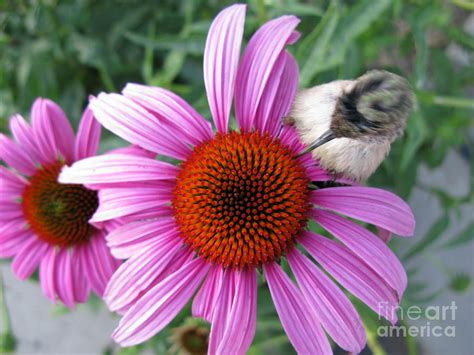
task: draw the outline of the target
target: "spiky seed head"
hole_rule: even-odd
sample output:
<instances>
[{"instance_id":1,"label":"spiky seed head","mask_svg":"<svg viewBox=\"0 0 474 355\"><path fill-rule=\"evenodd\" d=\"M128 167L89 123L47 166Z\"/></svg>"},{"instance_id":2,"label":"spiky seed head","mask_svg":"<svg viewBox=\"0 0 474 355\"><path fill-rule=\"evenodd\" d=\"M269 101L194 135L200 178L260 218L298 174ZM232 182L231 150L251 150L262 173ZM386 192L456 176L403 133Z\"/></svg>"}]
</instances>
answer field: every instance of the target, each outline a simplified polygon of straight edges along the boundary
<instances>
[{"instance_id":1,"label":"spiky seed head","mask_svg":"<svg viewBox=\"0 0 474 355\"><path fill-rule=\"evenodd\" d=\"M398 137L402 135L406 125L408 117L414 105L414 96L409 84L406 79L390 72L379 70L372 70L357 79L353 85L338 98L330 128L336 137L345 137L370 141L393 141Z\"/></svg>"}]
</instances>

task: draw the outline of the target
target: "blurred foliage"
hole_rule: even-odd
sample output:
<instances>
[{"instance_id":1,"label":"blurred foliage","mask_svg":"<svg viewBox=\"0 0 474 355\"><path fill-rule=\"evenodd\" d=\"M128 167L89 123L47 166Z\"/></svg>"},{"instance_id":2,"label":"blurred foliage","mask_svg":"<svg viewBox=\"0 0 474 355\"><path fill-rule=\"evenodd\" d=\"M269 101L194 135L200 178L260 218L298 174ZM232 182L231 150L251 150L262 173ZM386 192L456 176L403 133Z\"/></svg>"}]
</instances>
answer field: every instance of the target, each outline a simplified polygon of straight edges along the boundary
<instances>
[{"instance_id":1,"label":"blurred foliage","mask_svg":"<svg viewBox=\"0 0 474 355\"><path fill-rule=\"evenodd\" d=\"M462 26L473 9L472 1L464 0L380 0L342 1L252 0L249 4L246 26L246 38L268 19L289 12L302 18L299 30L304 36L291 49L300 63L302 88L338 79L357 77L370 68L383 68L401 74L410 80L417 96L417 106L410 119L405 136L394 144L390 155L368 184L388 188L408 200L415 187L422 188L437 199L443 208L443 213L424 236L405 254L405 262L434 247L449 248L458 247L472 241L474 235L472 222L464 231L441 244L440 239L455 219L454 213L461 205L474 202L473 158L474 100L474 39ZM0 131L7 132L9 115L19 112L27 115L35 97L42 96L55 100L63 107L76 127L89 94L95 95L102 91L120 91L126 82L142 82L171 89L184 97L205 116L209 117L202 76L202 56L207 31L213 18L229 1L205 0L184 1L128 0L101 1L85 0L0 0ZM423 186L416 178L420 164L433 169L440 165L451 148L455 150L471 164L470 192L464 196L451 196L445 190ZM278 348L280 353L291 351L281 326L275 319L272 303L264 301L269 292L259 298L259 329L250 353L255 354ZM411 282L405 302L422 303L434 298L438 293L426 294L426 284ZM464 290L470 286L469 276L459 275L452 279L450 287L455 290ZM164 351L168 328L148 344L156 352ZM110 149L124 143L106 132L102 146ZM362 311L370 335L374 335L370 312ZM179 325L187 312L183 312L171 325ZM122 351L128 353L140 352L140 347ZM410 280L416 276L417 269L409 271ZM376 351L376 339L369 339ZM417 349L409 343L410 353Z\"/></svg>"}]
</instances>

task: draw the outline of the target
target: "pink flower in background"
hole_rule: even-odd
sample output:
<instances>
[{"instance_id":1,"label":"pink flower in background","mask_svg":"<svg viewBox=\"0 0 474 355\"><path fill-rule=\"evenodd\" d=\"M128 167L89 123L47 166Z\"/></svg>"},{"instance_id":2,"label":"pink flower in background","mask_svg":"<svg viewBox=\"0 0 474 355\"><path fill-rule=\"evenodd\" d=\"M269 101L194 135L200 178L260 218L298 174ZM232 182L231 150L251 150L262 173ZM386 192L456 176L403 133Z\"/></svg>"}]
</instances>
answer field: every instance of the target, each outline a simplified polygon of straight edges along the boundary
<instances>
[{"instance_id":1,"label":"pink flower in background","mask_svg":"<svg viewBox=\"0 0 474 355\"><path fill-rule=\"evenodd\" d=\"M257 270L262 269L283 327L296 350L301 353L324 354L332 352L324 330L343 348L351 352L358 352L365 346L366 338L362 323L354 307L341 289L321 270L320 265L350 292L392 322L396 321L395 309L406 287L406 274L400 262L387 245L374 234L340 214L378 226L388 231L404 236L413 234L415 222L410 208L398 197L380 189L350 186L310 190L309 182L329 180L330 176L314 163L310 155L298 156L303 147L292 128L282 126L282 119L289 110L298 86L298 66L285 46L299 39L295 29L299 21L295 16L283 16L265 24L254 34L239 61L245 14L245 5L234 5L222 11L210 27L204 55L204 76L207 95L217 133L213 133L211 125L181 98L164 89L133 84L127 85L122 94L101 94L91 102L91 108L101 125L133 144L179 161L178 165L147 158L133 158L118 154L85 159L63 170L59 180L66 183L95 184L99 189L100 205L91 220L101 222L116 218L128 218L129 223L119 227L106 237L115 257L127 259L112 277L104 296L110 309L124 314L112 337L121 345L129 346L146 341L165 327L195 295L192 306L193 315L211 322L209 353L245 353L252 341L256 328ZM333 240L308 231L306 227L311 218L340 240ZM239 132L228 130L233 99ZM285 257L296 280L296 285L278 263ZM300 251L299 244L317 261L318 265ZM380 302L387 305L387 309L379 309Z\"/></svg>"},{"instance_id":2,"label":"pink flower in background","mask_svg":"<svg viewBox=\"0 0 474 355\"><path fill-rule=\"evenodd\" d=\"M44 294L52 301L58 299L71 308L77 303L82 303L86 301L91 290L101 297L109 279L118 266L118 260L113 258L106 244L104 231L89 223L90 218L98 207L98 193L82 185L58 183L57 178L62 167L81 159L95 155L100 141L100 126L94 118L92 113L88 108L83 114L76 137L64 113L59 106L50 100L38 98L32 108L32 127L18 114L11 117L10 126L15 142L1 133L0 138L0 159L14 170L0 166L0 210L0 257L5 258L13 257L12 269L19 279L26 279L39 267L39 277Z\"/></svg>"}]
</instances>

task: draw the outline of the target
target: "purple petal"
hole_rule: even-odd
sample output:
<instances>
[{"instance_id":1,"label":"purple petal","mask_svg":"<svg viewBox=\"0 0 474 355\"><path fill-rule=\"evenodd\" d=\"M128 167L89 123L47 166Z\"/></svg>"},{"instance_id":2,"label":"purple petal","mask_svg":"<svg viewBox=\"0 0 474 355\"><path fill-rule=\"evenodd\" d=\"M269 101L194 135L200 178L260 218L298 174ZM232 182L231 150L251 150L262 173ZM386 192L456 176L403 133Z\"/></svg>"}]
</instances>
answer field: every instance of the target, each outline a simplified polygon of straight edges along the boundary
<instances>
[{"instance_id":1,"label":"purple petal","mask_svg":"<svg viewBox=\"0 0 474 355\"><path fill-rule=\"evenodd\" d=\"M392 193L377 188L361 187L336 187L332 188L322 189L312 192L311 201L316 205L383 228L401 236L409 236L413 235L415 226L415 220L410 207L401 199Z\"/></svg>"},{"instance_id":2,"label":"purple petal","mask_svg":"<svg viewBox=\"0 0 474 355\"><path fill-rule=\"evenodd\" d=\"M20 203L13 201L1 201L0 206L0 222L9 222L10 220L14 220L24 218L24 216L22 208L20 204Z\"/></svg>"},{"instance_id":3,"label":"purple petal","mask_svg":"<svg viewBox=\"0 0 474 355\"><path fill-rule=\"evenodd\" d=\"M237 72L235 96L235 112L237 121L242 130L247 131L254 127L254 119L266 86L276 62L291 36L293 31L299 22L299 19L293 16L283 16L266 23L254 34L245 50Z\"/></svg>"},{"instance_id":4,"label":"purple petal","mask_svg":"<svg viewBox=\"0 0 474 355\"><path fill-rule=\"evenodd\" d=\"M39 265L44 255L49 248L49 245L38 239L34 238L30 238L28 242L24 243L22 247L15 256L12 265L12 269L15 274L20 280L24 280L31 276L31 275L36 269Z\"/></svg>"},{"instance_id":5,"label":"purple petal","mask_svg":"<svg viewBox=\"0 0 474 355\"><path fill-rule=\"evenodd\" d=\"M147 220L156 218L161 217L168 217L173 216L173 208L169 205L163 205L159 206L155 206L151 208L140 211L123 217L118 219L119 220L125 223L142 220Z\"/></svg>"},{"instance_id":6,"label":"purple petal","mask_svg":"<svg viewBox=\"0 0 474 355\"><path fill-rule=\"evenodd\" d=\"M38 148L43 158L43 162L54 163L57 159L57 154L60 153L68 163L72 162L74 158L74 145L75 139L73 130L62 109L57 104L50 100L42 98L35 99L32 109L32 124L36 137Z\"/></svg>"},{"instance_id":7,"label":"purple petal","mask_svg":"<svg viewBox=\"0 0 474 355\"><path fill-rule=\"evenodd\" d=\"M98 97L90 102L90 106L96 118L103 126L119 136L133 144L136 144L147 150L179 159L184 160L188 157L191 152L191 148L187 145L172 131L168 127L161 123L149 112L144 108L129 98L118 94L107 94L101 93Z\"/></svg>"},{"instance_id":8,"label":"purple petal","mask_svg":"<svg viewBox=\"0 0 474 355\"><path fill-rule=\"evenodd\" d=\"M398 304L398 299L394 290L376 273L363 261L347 248L340 244L327 238L311 232L305 232L304 237L297 239L315 259L321 265L343 286L353 294L382 316L386 318L394 324L398 320L395 311Z\"/></svg>"},{"instance_id":9,"label":"purple petal","mask_svg":"<svg viewBox=\"0 0 474 355\"><path fill-rule=\"evenodd\" d=\"M13 203L15 204L19 204L18 201L20 201L21 197L21 194L17 193L4 192L2 188L0 186L0 204L5 204L3 203L9 204Z\"/></svg>"},{"instance_id":10,"label":"purple petal","mask_svg":"<svg viewBox=\"0 0 474 355\"><path fill-rule=\"evenodd\" d=\"M282 123L282 118L286 116L290 110L298 88L299 80L299 70L297 62L291 54L286 53L286 62L278 88L275 99L273 101L267 122L264 128L265 131L269 131L271 136L276 136L281 129Z\"/></svg>"},{"instance_id":11,"label":"purple petal","mask_svg":"<svg viewBox=\"0 0 474 355\"><path fill-rule=\"evenodd\" d=\"M246 5L239 4L228 7L220 12L211 25L209 30L204 53L204 61L203 65L204 73L204 80L209 104L214 121L218 132L227 133L229 117L233 96L242 39L244 28Z\"/></svg>"},{"instance_id":12,"label":"purple petal","mask_svg":"<svg viewBox=\"0 0 474 355\"><path fill-rule=\"evenodd\" d=\"M324 328L338 345L344 349L351 352L358 353L364 348L366 341L365 331L361 320L356 310L349 300L339 288L315 265L295 248L287 255L290 266L296 278L301 290L309 305L313 307L313 311L316 313Z\"/></svg>"},{"instance_id":13,"label":"purple petal","mask_svg":"<svg viewBox=\"0 0 474 355\"><path fill-rule=\"evenodd\" d=\"M101 133L101 127L99 123L95 118L92 112L88 106L84 112L81 118L79 125L76 139L75 144L75 161L83 159L92 156L96 155L99 146Z\"/></svg>"},{"instance_id":14,"label":"purple petal","mask_svg":"<svg viewBox=\"0 0 474 355\"><path fill-rule=\"evenodd\" d=\"M173 198L172 189L168 186L164 185L163 187L135 188L128 188L104 189L99 191L99 207L91 219L90 222L98 222L121 217L142 211L142 210L151 208L168 203Z\"/></svg>"},{"instance_id":15,"label":"purple petal","mask_svg":"<svg viewBox=\"0 0 474 355\"><path fill-rule=\"evenodd\" d=\"M155 158L157 154L149 151L140 147L140 146L131 144L133 145L125 146L127 147L116 148L109 151L105 154L123 154L149 158L153 159Z\"/></svg>"},{"instance_id":16,"label":"purple petal","mask_svg":"<svg viewBox=\"0 0 474 355\"><path fill-rule=\"evenodd\" d=\"M36 172L36 167L33 161L26 151L24 150L9 138L3 134L0 133L0 160L3 160L6 164L10 166L19 172L23 174L31 176Z\"/></svg>"},{"instance_id":17,"label":"purple petal","mask_svg":"<svg viewBox=\"0 0 474 355\"><path fill-rule=\"evenodd\" d=\"M31 158L35 162L42 162L41 157L38 151L38 148L36 144L36 138L32 129L30 126L22 116L18 114L15 115L10 118L10 129L14 138L18 142L19 146L23 148Z\"/></svg>"},{"instance_id":18,"label":"purple petal","mask_svg":"<svg viewBox=\"0 0 474 355\"><path fill-rule=\"evenodd\" d=\"M213 265L210 269L208 274L203 284L198 292L194 298L192 306L192 313L193 317L200 317L204 319L209 322L211 322L213 317L213 313L219 296L222 282L223 274L223 268L219 265Z\"/></svg>"},{"instance_id":19,"label":"purple petal","mask_svg":"<svg viewBox=\"0 0 474 355\"><path fill-rule=\"evenodd\" d=\"M71 254L68 249L63 248L58 251L56 258L55 275L55 286L56 292L58 297L65 306L71 309L73 309L75 305L74 298L75 298L72 271L71 258Z\"/></svg>"},{"instance_id":20,"label":"purple petal","mask_svg":"<svg viewBox=\"0 0 474 355\"><path fill-rule=\"evenodd\" d=\"M381 239L383 241L386 243L387 243L391 240L392 234L391 232L383 228L379 227L377 227L378 233L378 235Z\"/></svg>"},{"instance_id":21,"label":"purple petal","mask_svg":"<svg viewBox=\"0 0 474 355\"><path fill-rule=\"evenodd\" d=\"M231 311L235 293L235 274L238 272L228 269L223 271L222 281L218 297L214 306L215 308L211 323L212 324L209 339L208 354L220 354L218 351L219 346L223 338L228 322L232 320L229 317Z\"/></svg>"},{"instance_id":22,"label":"purple petal","mask_svg":"<svg viewBox=\"0 0 474 355\"><path fill-rule=\"evenodd\" d=\"M228 316L228 321L217 352L223 354L245 354L250 346L254 337L256 328L256 314L257 292L257 285L256 272L254 269L241 271L236 273L236 289L230 312Z\"/></svg>"},{"instance_id":23,"label":"purple petal","mask_svg":"<svg viewBox=\"0 0 474 355\"><path fill-rule=\"evenodd\" d=\"M56 254L56 249L52 247L47 250L47 251L43 257L41 263L39 276L41 284L42 289L47 298L54 302L56 301L56 293L55 276Z\"/></svg>"},{"instance_id":24,"label":"purple petal","mask_svg":"<svg viewBox=\"0 0 474 355\"><path fill-rule=\"evenodd\" d=\"M407 278L406 273L402 265L396 256L384 242L371 232L357 224L341 217L330 212L319 210L312 210L312 216L322 227L335 236L345 244L358 256L363 260L393 288L397 291L399 296L401 297L407 285Z\"/></svg>"},{"instance_id":25,"label":"purple petal","mask_svg":"<svg viewBox=\"0 0 474 355\"><path fill-rule=\"evenodd\" d=\"M149 286L142 291L134 298L129 300L124 306L116 310L117 313L123 315L131 309L135 303L139 301L144 295L169 275L179 270L182 266L186 264L192 260L194 256L194 251L188 248L180 248L176 253L171 261L161 273L151 282Z\"/></svg>"},{"instance_id":26,"label":"purple petal","mask_svg":"<svg viewBox=\"0 0 474 355\"><path fill-rule=\"evenodd\" d=\"M324 181L333 180L333 176L319 166L317 162L313 159L310 153L301 155L297 158L300 163L305 167L307 175L312 181ZM279 138L283 144L287 145L294 153L296 155L300 153L305 147L301 142L295 127L287 125L284 125L280 131ZM337 178L336 181L340 181Z\"/></svg>"},{"instance_id":27,"label":"purple petal","mask_svg":"<svg viewBox=\"0 0 474 355\"><path fill-rule=\"evenodd\" d=\"M212 138L213 134L210 122L207 121L198 113L183 99L170 91L157 87L153 87L137 84L127 84L123 91L123 95L131 99L143 107L158 118L159 121L171 128L173 132L190 144L195 145Z\"/></svg>"},{"instance_id":28,"label":"purple petal","mask_svg":"<svg viewBox=\"0 0 474 355\"><path fill-rule=\"evenodd\" d=\"M89 296L90 291L90 287L87 280L80 257L77 252L77 248L72 249L72 254L70 262L71 266L74 297L74 301L78 303L85 303Z\"/></svg>"},{"instance_id":29,"label":"purple petal","mask_svg":"<svg viewBox=\"0 0 474 355\"><path fill-rule=\"evenodd\" d=\"M201 282L206 273L209 268L209 264L199 258L186 264L180 269L166 278L145 294L123 317L113 335L113 339L123 346L131 346L146 341L165 327L180 311L189 300Z\"/></svg>"},{"instance_id":30,"label":"purple petal","mask_svg":"<svg viewBox=\"0 0 474 355\"><path fill-rule=\"evenodd\" d=\"M322 329L315 315L306 302L299 290L281 268L275 263L264 264L264 274L268 284L275 306L283 327L290 341L297 352L303 354L333 354L327 338Z\"/></svg>"},{"instance_id":31,"label":"purple petal","mask_svg":"<svg viewBox=\"0 0 474 355\"><path fill-rule=\"evenodd\" d=\"M29 243L32 239L36 240L37 238L30 229L27 229L25 220L21 218L16 219L9 219L8 221L0 223L0 258L7 258L11 257L15 255L22 249L25 244Z\"/></svg>"},{"instance_id":32,"label":"purple petal","mask_svg":"<svg viewBox=\"0 0 474 355\"><path fill-rule=\"evenodd\" d=\"M299 73L297 64L292 55L285 51L282 51L275 64L260 102L258 108L255 119L255 126L261 133L269 132L271 136L277 136L282 127L282 119L289 111L293 102L297 90L299 78Z\"/></svg>"},{"instance_id":33,"label":"purple petal","mask_svg":"<svg viewBox=\"0 0 474 355\"><path fill-rule=\"evenodd\" d=\"M176 253L182 245L182 239L178 237L179 233L175 231L168 233L163 233L158 235L154 238L153 243L146 248L141 250L120 266L115 274L111 278L106 290L104 298L110 310L114 311L121 308L135 298L138 294L149 286L163 271L173 258Z\"/></svg>"},{"instance_id":34,"label":"purple petal","mask_svg":"<svg viewBox=\"0 0 474 355\"><path fill-rule=\"evenodd\" d=\"M156 238L160 238L163 235L167 235L171 233L178 234L178 230L173 217L161 218L156 220L131 222L117 228L107 235L107 243L113 255L118 258L125 259L131 257L139 252L146 247L155 242Z\"/></svg>"},{"instance_id":35,"label":"purple petal","mask_svg":"<svg viewBox=\"0 0 474 355\"><path fill-rule=\"evenodd\" d=\"M64 167L59 177L59 182L64 183L89 184L114 183L170 179L174 179L179 172L179 168L171 164L147 158L137 157L126 155L113 154L92 157L81 160L75 163L70 167Z\"/></svg>"},{"instance_id":36,"label":"purple petal","mask_svg":"<svg viewBox=\"0 0 474 355\"><path fill-rule=\"evenodd\" d=\"M270 113L274 104L279 86L285 67L288 53L286 51L282 51L279 55L274 65L264 90L256 112L255 114L254 123L255 128L262 133L265 133L265 128L270 125L273 133L275 124L268 124L268 121L274 117L270 117ZM279 130L282 125L280 121Z\"/></svg>"},{"instance_id":37,"label":"purple petal","mask_svg":"<svg viewBox=\"0 0 474 355\"><path fill-rule=\"evenodd\" d=\"M118 266L117 261L112 257L108 248L106 245L105 239L102 233L98 231L97 235L92 236L88 243L78 248L78 254L81 260L81 264L91 289L101 298L104 293L105 287Z\"/></svg>"},{"instance_id":38,"label":"purple petal","mask_svg":"<svg viewBox=\"0 0 474 355\"><path fill-rule=\"evenodd\" d=\"M0 194L11 194L20 195L23 193L24 189L29 183L26 179L19 175L11 171L3 166L0 166Z\"/></svg>"}]
</instances>

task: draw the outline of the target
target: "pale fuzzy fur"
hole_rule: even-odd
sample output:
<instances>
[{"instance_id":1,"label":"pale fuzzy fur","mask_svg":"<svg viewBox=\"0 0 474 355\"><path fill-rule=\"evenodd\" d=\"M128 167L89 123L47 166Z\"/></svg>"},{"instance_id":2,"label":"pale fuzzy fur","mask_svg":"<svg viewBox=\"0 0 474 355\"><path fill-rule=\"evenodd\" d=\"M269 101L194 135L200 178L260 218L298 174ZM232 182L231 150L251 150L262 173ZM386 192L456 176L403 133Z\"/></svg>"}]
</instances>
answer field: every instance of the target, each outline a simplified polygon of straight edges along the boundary
<instances>
[{"instance_id":1,"label":"pale fuzzy fur","mask_svg":"<svg viewBox=\"0 0 474 355\"><path fill-rule=\"evenodd\" d=\"M378 143L368 143L353 139L345 138L336 138L312 151L313 157L318 160L323 167L332 172L339 173L346 177L359 181L365 181L374 172L384 159L390 150L390 142ZM356 81L342 80L318 86L299 92L296 97L288 121L294 124L303 142L308 145L312 143L329 129L337 98L345 91L350 89Z\"/></svg>"}]
</instances>

